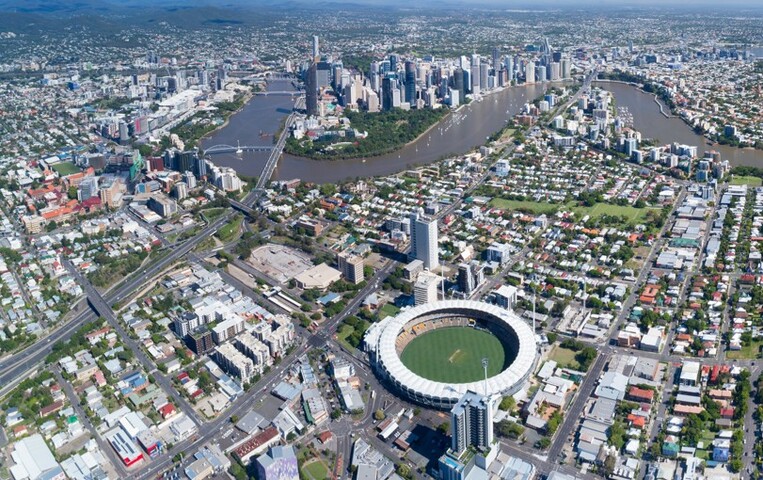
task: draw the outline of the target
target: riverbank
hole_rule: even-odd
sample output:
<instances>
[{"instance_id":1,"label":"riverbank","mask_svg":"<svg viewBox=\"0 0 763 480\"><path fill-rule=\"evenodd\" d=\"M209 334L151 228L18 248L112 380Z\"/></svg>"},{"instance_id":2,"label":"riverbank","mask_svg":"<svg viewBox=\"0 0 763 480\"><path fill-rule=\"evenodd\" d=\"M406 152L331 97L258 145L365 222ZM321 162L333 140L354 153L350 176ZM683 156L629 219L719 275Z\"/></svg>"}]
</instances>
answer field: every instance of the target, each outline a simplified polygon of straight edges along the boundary
<instances>
[{"instance_id":1,"label":"riverbank","mask_svg":"<svg viewBox=\"0 0 763 480\"><path fill-rule=\"evenodd\" d=\"M300 139L289 137L285 150L288 154L315 160L339 160L377 157L393 153L416 141L424 133L447 117L449 112L444 109L419 109L411 110L393 109L388 111L378 112L371 112L355 110L345 112L343 119L349 122L341 127L346 134L355 131L364 132L366 136L361 138L330 136L331 131L327 130L326 135L313 140L305 136Z\"/></svg>"},{"instance_id":2,"label":"riverbank","mask_svg":"<svg viewBox=\"0 0 763 480\"><path fill-rule=\"evenodd\" d=\"M459 112L463 108L468 106L467 104L463 104L455 109L447 111L444 116L430 126L415 138L407 142L388 151L384 151L373 154L367 154L360 158L364 159L377 157L397 152L417 142L434 129L440 125L454 114ZM328 158L297 154L298 153L289 152L286 148L285 152L297 158L315 161L337 161L348 160L345 158Z\"/></svg>"},{"instance_id":3,"label":"riverbank","mask_svg":"<svg viewBox=\"0 0 763 480\"><path fill-rule=\"evenodd\" d=\"M649 99L651 93L640 89L627 82L610 82L593 83L611 92L616 100L618 106L626 106L633 117L635 129L642 133L644 138L660 139L664 143L674 143L695 146L700 156L706 151L715 150L719 152L723 160L728 160L732 166L758 166L763 165L763 151L749 148L741 148L717 144L708 140L707 136L695 130L682 118L664 116Z\"/></svg>"},{"instance_id":4,"label":"riverbank","mask_svg":"<svg viewBox=\"0 0 763 480\"><path fill-rule=\"evenodd\" d=\"M454 109L451 109L444 106L440 109L447 109L446 113L439 119L414 138L405 143L393 147L368 154L348 157L331 157L305 154L301 152L289 149L288 143L284 151L293 158L312 161L329 161L333 162L359 159L364 160L397 153L415 144L423 139L427 135L437 128L442 126L455 115L468 115L471 108L496 97L503 93L513 90L527 88L526 84L516 86L498 87L480 95L479 99L470 99L469 103L463 103ZM547 88L548 84L536 84L535 86L543 86ZM506 125L502 125L497 131L503 130ZM414 151L418 152L418 148L414 147Z\"/></svg>"},{"instance_id":5,"label":"riverbank","mask_svg":"<svg viewBox=\"0 0 763 480\"><path fill-rule=\"evenodd\" d=\"M443 112L443 118L428 127L394 152L374 157L357 157L326 162L284 153L279 160L272 177L276 180L284 180L296 178L315 183L336 183L349 179L383 176L466 153L484 144L486 138L505 127L508 121L521 110L523 105L542 95L547 88L556 84L539 84L514 86L493 92L481 101L474 101L451 112ZM238 140L243 145L269 145L272 139L259 137L256 132L275 133L281 126L282 119L293 109L293 102L286 96L257 96L242 112L231 118L228 126L205 138L204 146L209 147L216 144L236 145ZM234 168L240 175L259 176L267 159L267 153L246 151L241 155L226 153L216 155L214 160L217 165ZM272 84L269 89L280 89Z\"/></svg>"},{"instance_id":6,"label":"riverbank","mask_svg":"<svg viewBox=\"0 0 763 480\"><path fill-rule=\"evenodd\" d=\"M235 110L224 116L224 122L212 130L206 133L197 140L195 144L199 145L205 140L209 137L213 135L220 130L228 126L232 118L243 110L251 100L255 97L254 93L250 91L244 96L243 100L242 105Z\"/></svg>"},{"instance_id":7,"label":"riverbank","mask_svg":"<svg viewBox=\"0 0 763 480\"><path fill-rule=\"evenodd\" d=\"M661 114L666 118L675 118L680 117L677 115L669 114L664 111L664 105L660 102L657 94L653 92L649 92L643 89L643 84L632 82L618 80L606 79L596 79L595 82L612 83L622 84L631 86L635 88L644 93L652 96L654 101L658 106Z\"/></svg>"},{"instance_id":8,"label":"riverbank","mask_svg":"<svg viewBox=\"0 0 763 480\"><path fill-rule=\"evenodd\" d=\"M636 88L642 92L654 96L654 101L658 106L662 115L667 118L680 118L682 122L690 128L703 136L710 145L725 145L733 148L748 149L763 151L763 144L757 143L753 145L740 145L736 142L729 141L720 136L712 136L706 131L691 124L688 119L677 111L677 107L672 107L668 106L669 113L665 113L665 104L659 99L659 94L645 89L646 83L633 81L606 78L595 80L599 82L625 84ZM665 87L658 83L648 83L656 89L664 89ZM636 78L632 75L628 74L625 76Z\"/></svg>"}]
</instances>

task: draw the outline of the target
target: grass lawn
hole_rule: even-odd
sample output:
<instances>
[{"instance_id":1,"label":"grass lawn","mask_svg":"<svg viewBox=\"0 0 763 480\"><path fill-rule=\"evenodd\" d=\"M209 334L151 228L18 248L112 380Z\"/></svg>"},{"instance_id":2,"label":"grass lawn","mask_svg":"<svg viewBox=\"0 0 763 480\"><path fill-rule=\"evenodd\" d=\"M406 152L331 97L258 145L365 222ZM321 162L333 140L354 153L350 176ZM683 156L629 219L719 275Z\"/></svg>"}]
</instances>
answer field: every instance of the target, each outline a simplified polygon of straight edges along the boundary
<instances>
[{"instance_id":1,"label":"grass lawn","mask_svg":"<svg viewBox=\"0 0 763 480\"><path fill-rule=\"evenodd\" d=\"M703 430L703 431L700 438L705 444L705 446L711 445L713 441L714 441L716 437L714 433L711 431L707 430Z\"/></svg>"},{"instance_id":2,"label":"grass lawn","mask_svg":"<svg viewBox=\"0 0 763 480\"><path fill-rule=\"evenodd\" d=\"M708 460L710 456L707 450L696 450L695 452L695 456L703 460Z\"/></svg>"},{"instance_id":3,"label":"grass lawn","mask_svg":"<svg viewBox=\"0 0 763 480\"><path fill-rule=\"evenodd\" d=\"M233 240L240 230L241 224L243 219L241 216L237 215L232 221L226 224L218 230L217 235L223 242L227 242Z\"/></svg>"},{"instance_id":4,"label":"grass lawn","mask_svg":"<svg viewBox=\"0 0 763 480\"><path fill-rule=\"evenodd\" d=\"M732 185L747 185L753 187L758 187L763 185L763 179L753 176L743 176L733 175L729 183Z\"/></svg>"},{"instance_id":5,"label":"grass lawn","mask_svg":"<svg viewBox=\"0 0 763 480\"><path fill-rule=\"evenodd\" d=\"M207 219L211 220L218 217L223 214L226 210L225 208L212 208L208 209L204 209L200 211Z\"/></svg>"},{"instance_id":6,"label":"grass lawn","mask_svg":"<svg viewBox=\"0 0 763 480\"><path fill-rule=\"evenodd\" d=\"M500 142L505 142L509 140L514 134L516 130L517 129L506 129L502 135L498 140Z\"/></svg>"},{"instance_id":7,"label":"grass lawn","mask_svg":"<svg viewBox=\"0 0 763 480\"><path fill-rule=\"evenodd\" d=\"M579 370L580 366L575 357L578 352L556 345L550 353L548 358L551 360L556 361L559 367L564 367L571 368L574 370Z\"/></svg>"},{"instance_id":8,"label":"grass lawn","mask_svg":"<svg viewBox=\"0 0 763 480\"><path fill-rule=\"evenodd\" d=\"M484 376L481 358L488 358L488 375L493 376L502 371L507 365L508 358L503 345L497 337L488 332L468 327L447 327L428 332L413 339L402 352L401 359L404 365L417 374L430 380L448 383L467 383L481 380Z\"/></svg>"},{"instance_id":9,"label":"grass lawn","mask_svg":"<svg viewBox=\"0 0 763 480\"><path fill-rule=\"evenodd\" d=\"M58 164L52 165L51 168L61 176L67 176L76 173L78 173L82 170L71 162L63 162Z\"/></svg>"},{"instance_id":10,"label":"grass lawn","mask_svg":"<svg viewBox=\"0 0 763 480\"><path fill-rule=\"evenodd\" d=\"M598 203L591 207L574 207L573 210L581 216L590 215L593 219L604 215L619 216L627 217L629 224L634 224L643 223L649 209L645 208L640 209L629 206L621 206L602 203Z\"/></svg>"},{"instance_id":11,"label":"grass lawn","mask_svg":"<svg viewBox=\"0 0 763 480\"><path fill-rule=\"evenodd\" d=\"M577 206L573 203L562 204L531 201L510 200L498 198L493 198L490 202L491 207L509 210L525 211L534 214L551 214L561 210L569 210L574 212L581 218L588 215L594 218L600 217L604 215L621 216L625 217L630 224L634 224L643 223L649 208L643 208L639 209L631 206L622 206L603 203L597 203L591 207Z\"/></svg>"},{"instance_id":12,"label":"grass lawn","mask_svg":"<svg viewBox=\"0 0 763 480\"><path fill-rule=\"evenodd\" d=\"M490 206L496 208L507 210L517 210L529 212L534 214L549 213L553 213L563 208L567 208L565 204L556 204L522 200L510 200L499 198L493 198L490 202Z\"/></svg>"},{"instance_id":13,"label":"grass lawn","mask_svg":"<svg viewBox=\"0 0 763 480\"><path fill-rule=\"evenodd\" d=\"M381 308L379 312L379 316L380 318L384 318L390 316L394 316L401 310L392 304L388 303Z\"/></svg>"},{"instance_id":14,"label":"grass lawn","mask_svg":"<svg viewBox=\"0 0 763 480\"><path fill-rule=\"evenodd\" d=\"M727 359L754 359L759 358L759 352L762 345L763 347L763 341L757 340L752 342L747 346L742 346L741 350L734 351L730 350L726 351L725 355Z\"/></svg>"},{"instance_id":15,"label":"grass lawn","mask_svg":"<svg viewBox=\"0 0 763 480\"><path fill-rule=\"evenodd\" d=\"M314 460L307 464L302 467L302 473L311 478L315 480L321 480L329 478L328 473L328 469L323 461L319 460Z\"/></svg>"},{"instance_id":16,"label":"grass lawn","mask_svg":"<svg viewBox=\"0 0 763 480\"><path fill-rule=\"evenodd\" d=\"M355 348L347 342L347 338L353 333L355 329L351 326L346 324L342 324L336 334L338 341L348 349L348 351L351 351Z\"/></svg>"}]
</instances>

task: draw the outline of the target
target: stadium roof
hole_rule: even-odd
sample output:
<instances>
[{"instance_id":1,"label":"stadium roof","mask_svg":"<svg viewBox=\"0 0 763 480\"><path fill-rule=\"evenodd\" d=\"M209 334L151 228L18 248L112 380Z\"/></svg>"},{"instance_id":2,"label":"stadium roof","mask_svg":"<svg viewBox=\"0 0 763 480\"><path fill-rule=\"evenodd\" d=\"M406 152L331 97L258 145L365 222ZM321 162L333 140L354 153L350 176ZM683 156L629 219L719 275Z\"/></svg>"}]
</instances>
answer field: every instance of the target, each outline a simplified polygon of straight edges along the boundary
<instances>
[{"instance_id":1,"label":"stadium roof","mask_svg":"<svg viewBox=\"0 0 763 480\"><path fill-rule=\"evenodd\" d=\"M485 394L485 382L488 395L503 394L516 391L527 379L535 366L537 355L535 336L528 324L511 311L497 306L475 301L463 300L447 300L425 304L404 310L396 316L387 318L370 329L365 339L367 348L376 353L376 360L393 380L416 397L424 397L433 401L454 403L469 390ZM514 331L518 339L518 349L516 357L508 368L485 381L455 384L432 381L415 374L403 364L396 350L396 340L406 324L420 317L443 311L449 311L465 317L478 316L482 319L501 321Z\"/></svg>"}]
</instances>

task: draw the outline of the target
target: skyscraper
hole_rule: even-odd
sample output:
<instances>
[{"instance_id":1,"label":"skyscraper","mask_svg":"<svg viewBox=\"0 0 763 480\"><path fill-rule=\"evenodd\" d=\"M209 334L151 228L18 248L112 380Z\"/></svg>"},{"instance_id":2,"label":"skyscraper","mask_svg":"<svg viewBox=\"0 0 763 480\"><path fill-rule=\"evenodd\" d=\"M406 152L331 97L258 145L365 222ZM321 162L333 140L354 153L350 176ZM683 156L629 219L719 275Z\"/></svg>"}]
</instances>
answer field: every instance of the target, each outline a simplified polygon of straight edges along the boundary
<instances>
[{"instance_id":1,"label":"skyscraper","mask_svg":"<svg viewBox=\"0 0 763 480\"><path fill-rule=\"evenodd\" d=\"M525 68L525 83L531 84L536 82L535 75L535 63L531 61L526 63Z\"/></svg>"},{"instance_id":2,"label":"skyscraper","mask_svg":"<svg viewBox=\"0 0 763 480\"><path fill-rule=\"evenodd\" d=\"M471 90L473 94L479 94L481 82L480 77L480 59L477 54L473 54L471 60L471 69L470 73L471 77Z\"/></svg>"},{"instance_id":3,"label":"skyscraper","mask_svg":"<svg viewBox=\"0 0 763 480\"><path fill-rule=\"evenodd\" d=\"M487 89L489 86L488 79L489 81L489 65L486 63L482 63L480 66L480 89L483 90Z\"/></svg>"},{"instance_id":4,"label":"skyscraper","mask_svg":"<svg viewBox=\"0 0 763 480\"><path fill-rule=\"evenodd\" d=\"M498 48L494 46L492 53L492 58L493 62L492 65L493 69L497 72L500 68L499 63L500 53Z\"/></svg>"},{"instance_id":5,"label":"skyscraper","mask_svg":"<svg viewBox=\"0 0 763 480\"><path fill-rule=\"evenodd\" d=\"M313 36L312 59L313 61L317 61L320 55L319 46L319 38L316 34L316 36Z\"/></svg>"},{"instance_id":6,"label":"skyscraper","mask_svg":"<svg viewBox=\"0 0 763 480\"><path fill-rule=\"evenodd\" d=\"M460 102L463 102L465 97L464 76L464 70L459 67L454 70L453 76L453 88L458 91L459 97Z\"/></svg>"},{"instance_id":7,"label":"skyscraper","mask_svg":"<svg viewBox=\"0 0 763 480\"><path fill-rule=\"evenodd\" d=\"M550 80L553 81L559 81L561 78L561 63L559 62L552 62L550 66Z\"/></svg>"},{"instance_id":8,"label":"skyscraper","mask_svg":"<svg viewBox=\"0 0 763 480\"><path fill-rule=\"evenodd\" d=\"M390 71L394 73L398 72L397 71L397 67L398 59L397 55L393 54L392 54L389 59L390 65Z\"/></svg>"},{"instance_id":9,"label":"skyscraper","mask_svg":"<svg viewBox=\"0 0 763 480\"><path fill-rule=\"evenodd\" d=\"M343 66L341 62L332 65L332 86L335 92L340 93L343 86L342 79Z\"/></svg>"},{"instance_id":10,"label":"skyscraper","mask_svg":"<svg viewBox=\"0 0 763 480\"><path fill-rule=\"evenodd\" d=\"M536 77L536 81L542 82L546 82L548 80L547 73L547 69L545 66L541 65L537 67Z\"/></svg>"},{"instance_id":11,"label":"skyscraper","mask_svg":"<svg viewBox=\"0 0 763 480\"><path fill-rule=\"evenodd\" d=\"M458 272L457 281L459 288L465 295L469 295L474 289L475 285L470 270L469 264L463 263L458 265Z\"/></svg>"},{"instance_id":12,"label":"skyscraper","mask_svg":"<svg viewBox=\"0 0 763 480\"><path fill-rule=\"evenodd\" d=\"M410 61L405 61L405 101L411 104L411 106L415 106L416 96L416 70L414 62Z\"/></svg>"},{"instance_id":13,"label":"skyscraper","mask_svg":"<svg viewBox=\"0 0 763 480\"><path fill-rule=\"evenodd\" d=\"M201 179L207 176L207 165L205 159L201 156L197 156L195 165L192 171L199 179Z\"/></svg>"},{"instance_id":14,"label":"skyscraper","mask_svg":"<svg viewBox=\"0 0 763 480\"><path fill-rule=\"evenodd\" d=\"M172 167L173 165L173 170L180 172L191 170L197 165L197 152L194 150L187 150L189 151L177 152L174 157Z\"/></svg>"},{"instance_id":15,"label":"skyscraper","mask_svg":"<svg viewBox=\"0 0 763 480\"><path fill-rule=\"evenodd\" d=\"M493 425L492 421L494 406L494 402L486 396L468 390L451 411L451 430L452 442L451 449L457 456L471 446L481 450L487 450L493 443Z\"/></svg>"},{"instance_id":16,"label":"skyscraper","mask_svg":"<svg viewBox=\"0 0 763 480\"><path fill-rule=\"evenodd\" d=\"M505 59L505 66L507 71L508 77L508 82L510 82L514 80L514 67L515 63L513 59L509 56L508 55Z\"/></svg>"},{"instance_id":17,"label":"skyscraper","mask_svg":"<svg viewBox=\"0 0 763 480\"><path fill-rule=\"evenodd\" d=\"M395 89L396 85L395 79L389 76L385 76L382 81L382 110L387 111L393 109L393 90Z\"/></svg>"},{"instance_id":18,"label":"skyscraper","mask_svg":"<svg viewBox=\"0 0 763 480\"><path fill-rule=\"evenodd\" d=\"M561 74L563 79L567 79L571 78L571 62L569 58L565 57L563 57L561 61Z\"/></svg>"},{"instance_id":19,"label":"skyscraper","mask_svg":"<svg viewBox=\"0 0 763 480\"><path fill-rule=\"evenodd\" d=\"M325 60L317 62L316 67L316 85L318 89L327 87L331 85L333 71L331 63Z\"/></svg>"},{"instance_id":20,"label":"skyscraper","mask_svg":"<svg viewBox=\"0 0 763 480\"><path fill-rule=\"evenodd\" d=\"M311 62L307 72L305 97L307 116L318 116L318 97L317 74L317 68L315 63Z\"/></svg>"},{"instance_id":21,"label":"skyscraper","mask_svg":"<svg viewBox=\"0 0 763 480\"><path fill-rule=\"evenodd\" d=\"M424 267L432 270L439 266L438 245L438 235L437 220L434 218L426 217L421 210L412 212L410 217L411 239L411 247L409 257L420 260L424 263Z\"/></svg>"},{"instance_id":22,"label":"skyscraper","mask_svg":"<svg viewBox=\"0 0 763 480\"><path fill-rule=\"evenodd\" d=\"M544 37L541 43L540 48L541 52L545 54L551 54L553 49L547 37Z\"/></svg>"}]
</instances>

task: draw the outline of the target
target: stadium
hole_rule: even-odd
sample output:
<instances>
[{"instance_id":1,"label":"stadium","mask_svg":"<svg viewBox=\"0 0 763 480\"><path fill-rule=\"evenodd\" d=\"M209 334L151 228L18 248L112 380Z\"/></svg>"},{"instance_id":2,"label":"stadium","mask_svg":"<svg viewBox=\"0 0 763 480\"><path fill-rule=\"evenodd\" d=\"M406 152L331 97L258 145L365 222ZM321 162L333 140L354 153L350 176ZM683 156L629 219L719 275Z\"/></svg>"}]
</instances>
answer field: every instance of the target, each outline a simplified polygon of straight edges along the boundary
<instances>
[{"instance_id":1,"label":"stadium","mask_svg":"<svg viewBox=\"0 0 763 480\"><path fill-rule=\"evenodd\" d=\"M445 300L426 304L410 308L371 326L364 337L364 343L375 372L393 391L410 401L423 405L445 410L450 409L467 390L494 395L510 395L520 390L536 366L538 356L535 338L531 328L513 312L497 306L475 301L461 300ZM487 381L482 360L488 358Z\"/></svg>"}]
</instances>

